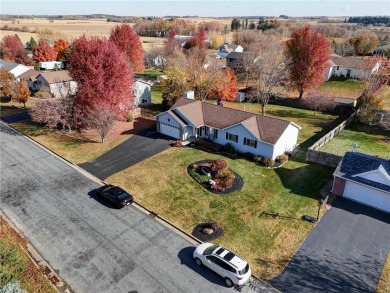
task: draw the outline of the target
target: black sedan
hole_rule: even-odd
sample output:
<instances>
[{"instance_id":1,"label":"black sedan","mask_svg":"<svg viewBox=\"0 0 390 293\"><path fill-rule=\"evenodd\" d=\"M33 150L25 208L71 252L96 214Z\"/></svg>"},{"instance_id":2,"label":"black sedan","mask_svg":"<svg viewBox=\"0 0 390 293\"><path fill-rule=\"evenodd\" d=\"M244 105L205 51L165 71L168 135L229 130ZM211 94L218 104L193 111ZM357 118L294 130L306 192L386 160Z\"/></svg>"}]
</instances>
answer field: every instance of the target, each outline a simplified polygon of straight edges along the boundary
<instances>
[{"instance_id":1,"label":"black sedan","mask_svg":"<svg viewBox=\"0 0 390 293\"><path fill-rule=\"evenodd\" d=\"M113 203L116 207L120 208L130 204L133 202L133 196L121 188L117 186L110 185L106 185L97 189L97 193L101 196Z\"/></svg>"}]
</instances>

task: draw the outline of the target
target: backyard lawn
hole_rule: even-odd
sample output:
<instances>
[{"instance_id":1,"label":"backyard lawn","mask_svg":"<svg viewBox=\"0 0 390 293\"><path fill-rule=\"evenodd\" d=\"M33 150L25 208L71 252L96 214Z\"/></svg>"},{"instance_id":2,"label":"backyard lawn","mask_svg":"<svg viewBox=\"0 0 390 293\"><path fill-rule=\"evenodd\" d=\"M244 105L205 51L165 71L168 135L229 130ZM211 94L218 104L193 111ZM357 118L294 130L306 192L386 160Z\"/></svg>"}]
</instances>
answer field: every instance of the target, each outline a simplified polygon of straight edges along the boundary
<instances>
[{"instance_id":1,"label":"backyard lawn","mask_svg":"<svg viewBox=\"0 0 390 293\"><path fill-rule=\"evenodd\" d=\"M325 93L332 95L330 96L341 97L357 99L362 93L363 91L363 86L362 82L354 79L339 80L335 79L325 82L318 87L318 90Z\"/></svg>"},{"instance_id":2,"label":"backyard lawn","mask_svg":"<svg viewBox=\"0 0 390 293\"><path fill-rule=\"evenodd\" d=\"M226 235L215 241L233 250L249 261L256 275L269 279L279 274L312 228L312 224L301 220L302 215L306 214L316 216L320 188L331 179L332 169L319 165L297 160L292 160L279 169L268 169L242 159L233 159L194 148L171 148L128 169L109 177L106 181L111 184L117 184L125 188L134 195L136 200L190 233L197 224L210 221L216 221L224 227ZM186 171L187 166L195 161L220 158L226 160L229 167L243 178L244 184L241 190L228 195L218 195L210 193L191 178ZM265 211L279 213L282 217L274 218L260 215Z\"/></svg>"},{"instance_id":3,"label":"backyard lawn","mask_svg":"<svg viewBox=\"0 0 390 293\"><path fill-rule=\"evenodd\" d=\"M321 149L322 151L339 155L344 155L345 152L352 150L354 144L357 143L358 147L356 151L385 158L390 155L390 131L383 130L378 128L368 126L358 122L354 122L342 131Z\"/></svg>"}]
</instances>

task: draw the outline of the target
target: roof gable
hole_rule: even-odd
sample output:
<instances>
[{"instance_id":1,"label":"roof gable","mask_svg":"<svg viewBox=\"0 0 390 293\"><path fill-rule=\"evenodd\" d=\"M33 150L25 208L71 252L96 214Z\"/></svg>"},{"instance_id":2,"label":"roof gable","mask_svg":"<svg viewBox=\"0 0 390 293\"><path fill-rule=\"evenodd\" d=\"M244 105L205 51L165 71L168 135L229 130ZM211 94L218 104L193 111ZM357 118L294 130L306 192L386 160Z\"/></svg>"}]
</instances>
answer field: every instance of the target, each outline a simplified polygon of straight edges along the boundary
<instances>
[{"instance_id":1,"label":"roof gable","mask_svg":"<svg viewBox=\"0 0 390 293\"><path fill-rule=\"evenodd\" d=\"M39 76L37 78L40 76L44 79L50 84L63 82L67 81L71 81L73 80L71 76L69 74L67 70L61 70L59 71L49 71L41 72Z\"/></svg>"},{"instance_id":2,"label":"roof gable","mask_svg":"<svg viewBox=\"0 0 390 293\"><path fill-rule=\"evenodd\" d=\"M383 190L390 192L390 184L388 184L390 177L390 161L383 159L356 152L348 152L344 155L343 159L335 171L334 175L343 178L361 183L370 186Z\"/></svg>"}]
</instances>

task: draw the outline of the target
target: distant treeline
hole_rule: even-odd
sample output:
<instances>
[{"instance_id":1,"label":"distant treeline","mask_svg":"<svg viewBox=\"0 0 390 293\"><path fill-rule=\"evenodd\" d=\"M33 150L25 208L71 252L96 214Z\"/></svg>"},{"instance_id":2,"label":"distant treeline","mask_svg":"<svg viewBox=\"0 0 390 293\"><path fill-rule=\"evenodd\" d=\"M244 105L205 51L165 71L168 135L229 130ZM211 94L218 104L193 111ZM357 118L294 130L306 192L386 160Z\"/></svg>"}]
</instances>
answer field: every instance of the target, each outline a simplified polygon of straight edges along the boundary
<instances>
[{"instance_id":1,"label":"distant treeline","mask_svg":"<svg viewBox=\"0 0 390 293\"><path fill-rule=\"evenodd\" d=\"M364 16L360 17L350 17L348 21L350 23L357 23L366 25L383 26L390 26L390 17L388 16Z\"/></svg>"}]
</instances>

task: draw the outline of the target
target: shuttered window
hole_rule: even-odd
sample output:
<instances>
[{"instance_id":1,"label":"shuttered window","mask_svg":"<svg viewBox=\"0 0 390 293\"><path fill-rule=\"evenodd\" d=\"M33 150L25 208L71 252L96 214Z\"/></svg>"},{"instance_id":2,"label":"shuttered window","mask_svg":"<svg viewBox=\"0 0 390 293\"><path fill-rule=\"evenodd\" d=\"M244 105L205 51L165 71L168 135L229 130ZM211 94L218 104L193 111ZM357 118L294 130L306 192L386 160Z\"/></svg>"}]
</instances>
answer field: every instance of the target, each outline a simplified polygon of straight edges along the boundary
<instances>
[{"instance_id":1,"label":"shuttered window","mask_svg":"<svg viewBox=\"0 0 390 293\"><path fill-rule=\"evenodd\" d=\"M229 133L226 133L226 140L237 142L238 142L238 135L233 134Z\"/></svg>"},{"instance_id":2,"label":"shuttered window","mask_svg":"<svg viewBox=\"0 0 390 293\"><path fill-rule=\"evenodd\" d=\"M257 148L257 142L258 141L254 140L244 137L244 145L251 146L249 147Z\"/></svg>"}]
</instances>

